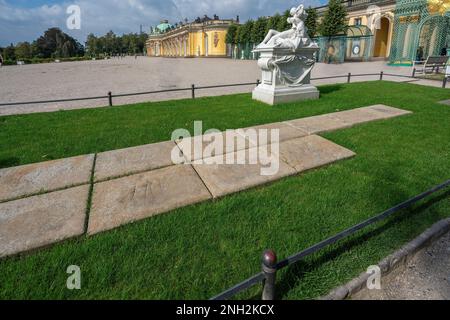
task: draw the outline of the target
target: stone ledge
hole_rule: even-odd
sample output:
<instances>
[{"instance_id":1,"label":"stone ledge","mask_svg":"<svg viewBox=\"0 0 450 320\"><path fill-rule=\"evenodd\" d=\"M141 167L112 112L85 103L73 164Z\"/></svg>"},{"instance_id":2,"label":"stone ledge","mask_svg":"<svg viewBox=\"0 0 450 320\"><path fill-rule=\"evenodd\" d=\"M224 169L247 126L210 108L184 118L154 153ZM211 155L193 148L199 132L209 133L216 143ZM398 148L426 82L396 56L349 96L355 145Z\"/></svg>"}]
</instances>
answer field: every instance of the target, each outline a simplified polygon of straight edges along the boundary
<instances>
[{"instance_id":1,"label":"stone ledge","mask_svg":"<svg viewBox=\"0 0 450 320\"><path fill-rule=\"evenodd\" d=\"M450 231L450 217L437 222L413 240L401 248L378 263L378 267L380 267L382 273L382 277L385 276L397 268L407 263L415 254L435 240L439 238L446 233ZM370 275L364 272L357 277L353 279L344 285L334 289L327 295L318 299L322 300L343 300L349 298L364 288Z\"/></svg>"}]
</instances>

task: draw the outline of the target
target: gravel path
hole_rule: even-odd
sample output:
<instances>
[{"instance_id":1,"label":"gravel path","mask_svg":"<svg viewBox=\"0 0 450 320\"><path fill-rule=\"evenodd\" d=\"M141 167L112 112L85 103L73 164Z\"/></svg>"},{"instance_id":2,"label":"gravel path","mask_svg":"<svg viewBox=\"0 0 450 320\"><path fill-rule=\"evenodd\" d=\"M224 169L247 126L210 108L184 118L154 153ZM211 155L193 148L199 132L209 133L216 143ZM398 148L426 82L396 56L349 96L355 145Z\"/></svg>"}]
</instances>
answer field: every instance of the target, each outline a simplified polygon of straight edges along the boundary
<instances>
[{"instance_id":1,"label":"gravel path","mask_svg":"<svg viewBox=\"0 0 450 320\"><path fill-rule=\"evenodd\" d=\"M422 250L409 261L405 267L400 267L382 279L382 290L363 290L351 298L354 300L450 300L450 233L448 233L436 241L430 246Z\"/></svg>"},{"instance_id":2,"label":"gravel path","mask_svg":"<svg viewBox=\"0 0 450 320\"><path fill-rule=\"evenodd\" d=\"M123 59L118 59L17 66L9 66L0 68L0 103L28 101L49 100L86 97L106 96L109 91L115 94L151 91L190 87L192 83L198 86L254 82L261 77L256 61L250 61L226 59L176 59L170 58L128 57ZM313 77L321 77L335 75L345 75L349 72L354 73L378 73L382 70L388 72L407 75L411 75L411 68L401 67L389 67L382 61L361 63L347 63L339 65L317 64L313 71ZM55 111L62 109L74 109L104 106L108 104L108 99L104 98L98 100L14 106L0 106L0 116L5 115ZM149 101L177 99L190 97L190 91L166 93L118 98L113 99L115 105ZM245 92L249 92L255 87L251 86L223 88L196 91L196 96L217 95ZM314 81L317 85L328 83L346 82L346 77L339 79L333 79ZM378 79L377 75L370 77L353 77L352 81L362 81ZM405 78L385 78L389 80L405 81ZM441 85L437 82L428 81L432 85Z\"/></svg>"}]
</instances>

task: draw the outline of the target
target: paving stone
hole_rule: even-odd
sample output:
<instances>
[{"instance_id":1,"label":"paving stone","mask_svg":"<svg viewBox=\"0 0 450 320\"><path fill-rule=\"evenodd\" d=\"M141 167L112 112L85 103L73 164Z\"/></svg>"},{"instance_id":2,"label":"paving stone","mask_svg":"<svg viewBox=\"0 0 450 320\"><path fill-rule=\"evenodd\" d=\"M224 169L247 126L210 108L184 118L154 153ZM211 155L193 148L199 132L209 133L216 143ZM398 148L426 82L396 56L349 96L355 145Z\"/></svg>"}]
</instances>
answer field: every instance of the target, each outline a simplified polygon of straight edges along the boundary
<instances>
[{"instance_id":1,"label":"paving stone","mask_svg":"<svg viewBox=\"0 0 450 320\"><path fill-rule=\"evenodd\" d=\"M158 143L123 149L106 152L98 154L97 157L95 169L95 181L98 181L130 174L152 170L173 165L171 154L174 149L179 152L179 150L175 143L171 141L166 142Z\"/></svg>"},{"instance_id":2,"label":"paving stone","mask_svg":"<svg viewBox=\"0 0 450 320\"><path fill-rule=\"evenodd\" d=\"M220 197L232 193L240 191L262 184L279 179L283 177L295 174L295 170L279 159L276 153L269 153L264 152L260 155L261 148L254 147L246 150L242 150L224 155L204 159L205 164L194 164L194 167L214 197ZM241 162L235 162L238 158L244 160ZM233 159L232 162L227 161L227 157Z\"/></svg>"},{"instance_id":3,"label":"paving stone","mask_svg":"<svg viewBox=\"0 0 450 320\"><path fill-rule=\"evenodd\" d=\"M315 135L305 137L283 142L280 145L280 153L281 159L294 168L298 172L300 172L332 163L336 161L352 157L355 153L328 140Z\"/></svg>"},{"instance_id":4,"label":"paving stone","mask_svg":"<svg viewBox=\"0 0 450 320\"><path fill-rule=\"evenodd\" d=\"M380 119L386 119L405 115L412 114L412 112L410 111L396 108L380 104L379 105L375 105L367 107L361 108L370 112L372 112L379 116Z\"/></svg>"},{"instance_id":5,"label":"paving stone","mask_svg":"<svg viewBox=\"0 0 450 320\"><path fill-rule=\"evenodd\" d=\"M3 257L45 246L72 237L82 235L84 231L86 209L89 190L89 185L77 187L4 203L0 203L0 257Z\"/></svg>"},{"instance_id":6,"label":"paving stone","mask_svg":"<svg viewBox=\"0 0 450 320\"><path fill-rule=\"evenodd\" d=\"M93 234L114 228L124 224L132 222L195 203L206 200L212 197L196 173L190 165L177 165L104 182L98 183L94 185L93 199L89 222L88 233Z\"/></svg>"},{"instance_id":7,"label":"paving stone","mask_svg":"<svg viewBox=\"0 0 450 320\"><path fill-rule=\"evenodd\" d=\"M440 104L449 105L450 105L450 99L448 100L444 100L439 102Z\"/></svg>"},{"instance_id":8,"label":"paving stone","mask_svg":"<svg viewBox=\"0 0 450 320\"><path fill-rule=\"evenodd\" d=\"M237 132L244 136L256 146L266 144L285 141L288 140L305 136L309 135L307 132L282 122L275 123L262 125L242 129L238 129ZM278 130L278 141L272 141L272 130ZM261 132L262 129L268 130L265 133ZM256 131L248 131L252 129Z\"/></svg>"},{"instance_id":9,"label":"paving stone","mask_svg":"<svg viewBox=\"0 0 450 320\"><path fill-rule=\"evenodd\" d=\"M311 117L283 122L308 133L309 134L313 134L320 133L342 129L350 127L351 125L341 120L331 116L327 114L328 115L323 115Z\"/></svg>"},{"instance_id":10,"label":"paving stone","mask_svg":"<svg viewBox=\"0 0 450 320\"><path fill-rule=\"evenodd\" d=\"M10 168L0 170L0 202L19 198L24 196L66 188L72 186L89 183L91 177L94 155L87 155L46 162L33 164Z\"/></svg>"},{"instance_id":11,"label":"paving stone","mask_svg":"<svg viewBox=\"0 0 450 320\"><path fill-rule=\"evenodd\" d=\"M216 156L236 151L247 149L255 145L234 130L228 130L223 132L209 134L182 139L176 141L178 146L183 152L187 161L193 161ZM215 143L219 142L219 144Z\"/></svg>"}]
</instances>

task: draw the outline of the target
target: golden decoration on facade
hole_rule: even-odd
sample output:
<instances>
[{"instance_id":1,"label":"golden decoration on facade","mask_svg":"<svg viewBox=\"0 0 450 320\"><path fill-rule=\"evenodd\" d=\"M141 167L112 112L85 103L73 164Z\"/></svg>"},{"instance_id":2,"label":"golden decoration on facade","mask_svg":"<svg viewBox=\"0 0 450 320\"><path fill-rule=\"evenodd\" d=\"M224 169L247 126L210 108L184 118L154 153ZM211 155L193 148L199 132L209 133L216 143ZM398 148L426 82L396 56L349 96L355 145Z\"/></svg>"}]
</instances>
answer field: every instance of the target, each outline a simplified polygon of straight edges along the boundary
<instances>
[{"instance_id":1,"label":"golden decoration on facade","mask_svg":"<svg viewBox=\"0 0 450 320\"><path fill-rule=\"evenodd\" d=\"M428 0L428 10L430 14L435 14L439 13L440 15L444 16L447 11L450 11L450 0Z\"/></svg>"}]
</instances>

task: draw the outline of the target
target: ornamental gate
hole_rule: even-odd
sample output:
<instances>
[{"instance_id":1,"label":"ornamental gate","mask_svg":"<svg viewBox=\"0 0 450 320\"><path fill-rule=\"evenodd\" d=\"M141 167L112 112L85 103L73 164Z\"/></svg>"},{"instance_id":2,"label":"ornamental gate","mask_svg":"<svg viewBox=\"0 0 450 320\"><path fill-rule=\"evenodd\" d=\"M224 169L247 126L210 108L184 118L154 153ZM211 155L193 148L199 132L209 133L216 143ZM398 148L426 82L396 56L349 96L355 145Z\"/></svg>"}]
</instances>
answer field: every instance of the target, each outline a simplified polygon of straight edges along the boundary
<instances>
[{"instance_id":1,"label":"ornamental gate","mask_svg":"<svg viewBox=\"0 0 450 320\"><path fill-rule=\"evenodd\" d=\"M390 63L398 65L411 65L414 61L423 60L430 56L441 55L450 45L450 0L398 0L395 11L394 30L390 56Z\"/></svg>"}]
</instances>

